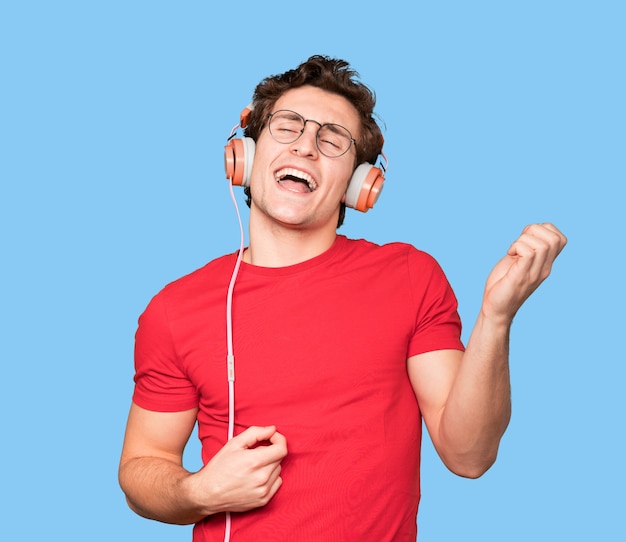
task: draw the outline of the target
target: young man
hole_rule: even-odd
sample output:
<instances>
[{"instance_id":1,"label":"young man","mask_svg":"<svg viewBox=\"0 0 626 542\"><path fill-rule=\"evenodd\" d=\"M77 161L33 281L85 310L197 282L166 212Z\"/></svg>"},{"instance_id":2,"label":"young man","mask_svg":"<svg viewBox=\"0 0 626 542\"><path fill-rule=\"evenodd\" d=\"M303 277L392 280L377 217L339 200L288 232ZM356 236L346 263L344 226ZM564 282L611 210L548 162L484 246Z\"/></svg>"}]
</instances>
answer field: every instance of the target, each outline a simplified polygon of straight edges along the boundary
<instances>
[{"instance_id":1,"label":"young man","mask_svg":"<svg viewBox=\"0 0 626 542\"><path fill-rule=\"evenodd\" d=\"M355 168L365 162L373 163L382 150L382 137L373 117L374 97L344 61L313 56L296 69L265 80L256 88L247 134L256 144L249 181L250 243L244 254L232 297L232 332L236 370L234 414L229 415L227 292L238 254L225 256L162 289L142 314L136 337L136 383L120 465L120 482L131 508L142 516L170 523L195 523L194 542L231 539L235 541L415 541L419 494L419 466L422 416L441 459L452 472L472 478L482 475L493 463L510 415L508 340L512 319L521 305L547 276L566 239L552 224L528 225L487 279L482 306L466 349L461 342L456 300L442 271L431 257L406 244L378 245L337 236L349 190ZM197 420L204 467L194 474L182 466L183 451ZM234 437L228 440L229 421L234 423Z\"/></svg>"}]
</instances>

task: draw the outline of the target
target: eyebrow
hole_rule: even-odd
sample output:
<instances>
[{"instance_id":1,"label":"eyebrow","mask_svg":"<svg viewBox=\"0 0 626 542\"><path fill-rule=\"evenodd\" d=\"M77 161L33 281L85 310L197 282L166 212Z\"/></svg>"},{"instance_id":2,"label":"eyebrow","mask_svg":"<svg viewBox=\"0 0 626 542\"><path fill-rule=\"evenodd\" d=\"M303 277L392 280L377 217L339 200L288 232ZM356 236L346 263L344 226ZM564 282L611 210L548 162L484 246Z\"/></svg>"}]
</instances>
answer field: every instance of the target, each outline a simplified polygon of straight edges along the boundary
<instances>
[{"instance_id":1,"label":"eyebrow","mask_svg":"<svg viewBox=\"0 0 626 542\"><path fill-rule=\"evenodd\" d=\"M280 112L286 117L292 119L299 119L306 120L302 115L294 111L290 110L279 110L274 113L274 114Z\"/></svg>"},{"instance_id":2,"label":"eyebrow","mask_svg":"<svg viewBox=\"0 0 626 542\"><path fill-rule=\"evenodd\" d=\"M322 126L326 127L335 133L340 135L344 135L346 130L350 136L352 135L350 131L351 130L349 130L343 126L336 123L327 123L322 125Z\"/></svg>"},{"instance_id":3,"label":"eyebrow","mask_svg":"<svg viewBox=\"0 0 626 542\"><path fill-rule=\"evenodd\" d=\"M357 138L353 134L351 130L344 126L335 122L330 122L322 123L314 119L307 119L302 114L290 109L278 109L268 115L272 116L279 112L283 113L286 118L294 119L300 119L306 122L313 122L322 127L326 127L336 134L343 135L339 128L347 131L350 140L355 142L355 146L358 142Z\"/></svg>"}]
</instances>

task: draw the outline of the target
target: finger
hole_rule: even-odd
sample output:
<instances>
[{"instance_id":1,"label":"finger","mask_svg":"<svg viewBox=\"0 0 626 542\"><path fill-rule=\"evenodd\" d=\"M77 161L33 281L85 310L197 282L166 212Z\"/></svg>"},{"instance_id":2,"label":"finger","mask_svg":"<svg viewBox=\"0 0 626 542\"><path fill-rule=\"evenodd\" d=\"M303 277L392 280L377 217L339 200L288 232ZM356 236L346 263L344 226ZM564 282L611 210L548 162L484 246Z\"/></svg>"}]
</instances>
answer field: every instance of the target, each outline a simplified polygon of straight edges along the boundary
<instances>
[{"instance_id":1,"label":"finger","mask_svg":"<svg viewBox=\"0 0 626 542\"><path fill-rule=\"evenodd\" d=\"M542 270L544 277L551 271L552 264L567 243L567 239L556 227L549 223L533 225L529 229L528 236L524 239L537 251L538 264L541 264Z\"/></svg>"},{"instance_id":2,"label":"finger","mask_svg":"<svg viewBox=\"0 0 626 542\"><path fill-rule=\"evenodd\" d=\"M550 249L554 251L555 257L558 255L567 243L567 237L561 232L552 223L544 223L542 224L532 224L526 227L522 235L527 234L533 237L539 238L545 241L550 247Z\"/></svg>"},{"instance_id":3,"label":"finger","mask_svg":"<svg viewBox=\"0 0 626 542\"><path fill-rule=\"evenodd\" d=\"M545 232L538 232L537 228L527 230L518 240L514 242L509 251L509 255L516 257L516 267L521 276L526 275L531 282L542 281L548 276L551 270L552 264L558 253L556 246L546 239ZM554 241L556 236L550 231L551 241Z\"/></svg>"},{"instance_id":4,"label":"finger","mask_svg":"<svg viewBox=\"0 0 626 542\"><path fill-rule=\"evenodd\" d=\"M280 464L278 468L273 471L268 481L268 485L270 488L269 494L271 499L274 496L283 483L283 478L280 476L281 472Z\"/></svg>"},{"instance_id":5,"label":"finger","mask_svg":"<svg viewBox=\"0 0 626 542\"><path fill-rule=\"evenodd\" d=\"M534 224L526 227L516 242L522 242L528 245L539 254L553 254L553 260L562 247L562 242L564 238L560 232L556 232L549 228L538 224Z\"/></svg>"},{"instance_id":6,"label":"finger","mask_svg":"<svg viewBox=\"0 0 626 542\"><path fill-rule=\"evenodd\" d=\"M282 447L287 451L287 442L286 437L277 431L269 438L269 440L272 444L277 446Z\"/></svg>"},{"instance_id":7,"label":"finger","mask_svg":"<svg viewBox=\"0 0 626 542\"><path fill-rule=\"evenodd\" d=\"M560 231L557 227L550 223L543 223L542 226L556 235L558 239L557 244L558 242L558 250L557 254L560 253L567 243L568 241L567 237Z\"/></svg>"},{"instance_id":8,"label":"finger","mask_svg":"<svg viewBox=\"0 0 626 542\"><path fill-rule=\"evenodd\" d=\"M552 223L548 222L545 222L541 224L541 226L552 231L565 238L565 237L561 231Z\"/></svg>"},{"instance_id":9,"label":"finger","mask_svg":"<svg viewBox=\"0 0 626 542\"><path fill-rule=\"evenodd\" d=\"M536 262L536 254L535 249L521 238L513 243L509 249L508 255L514 258L514 261L509 271L515 270L515 274L519 274L525 276L532 271L532 269Z\"/></svg>"},{"instance_id":10,"label":"finger","mask_svg":"<svg viewBox=\"0 0 626 542\"><path fill-rule=\"evenodd\" d=\"M281 467L280 463L276 465L275 465L272 469L268 476L266 484L269 487L273 487L271 486L275 485L276 481L281 478L282 467Z\"/></svg>"},{"instance_id":11,"label":"finger","mask_svg":"<svg viewBox=\"0 0 626 542\"><path fill-rule=\"evenodd\" d=\"M260 464L264 464L268 465L273 464L279 464L288 452L285 438L279 434L280 438L274 440L270 439L270 444L265 446L260 446L251 451L256 454L256 461Z\"/></svg>"},{"instance_id":12,"label":"finger","mask_svg":"<svg viewBox=\"0 0 626 542\"><path fill-rule=\"evenodd\" d=\"M259 485L256 492L258 501L255 505L255 507L266 505L274 496L283 484L282 478L280 475L280 465L278 468L272 471L267 479L263 484Z\"/></svg>"},{"instance_id":13,"label":"finger","mask_svg":"<svg viewBox=\"0 0 626 542\"><path fill-rule=\"evenodd\" d=\"M262 427L258 426L251 426L235 437L231 440L243 448L254 448L260 443L266 441L271 441L271 439L276 432L276 426L266 426Z\"/></svg>"}]
</instances>

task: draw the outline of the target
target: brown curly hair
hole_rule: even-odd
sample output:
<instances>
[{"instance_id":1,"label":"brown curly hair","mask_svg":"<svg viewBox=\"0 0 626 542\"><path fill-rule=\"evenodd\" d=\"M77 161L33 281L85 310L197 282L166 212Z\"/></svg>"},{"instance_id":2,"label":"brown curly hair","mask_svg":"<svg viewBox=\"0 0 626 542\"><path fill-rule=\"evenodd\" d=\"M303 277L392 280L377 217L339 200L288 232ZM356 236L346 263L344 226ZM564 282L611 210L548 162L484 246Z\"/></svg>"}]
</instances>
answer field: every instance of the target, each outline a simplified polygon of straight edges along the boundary
<instances>
[{"instance_id":1,"label":"brown curly hair","mask_svg":"<svg viewBox=\"0 0 626 542\"><path fill-rule=\"evenodd\" d=\"M359 115L361 123L361 135L356 143L357 164L368 162L374 164L382 151L383 137L379 126L374 118L373 113L376 100L375 93L365 85L359 81L359 74L344 60L318 55L314 55L294 69L263 79L256 87L253 96L253 108L244 131L244 135L256 141L265 125L268 116L278 99L288 90L308 85L342 96L352 103ZM345 215L345 206L342 202L338 226L342 225ZM247 205L251 203L250 190L246 187Z\"/></svg>"}]
</instances>

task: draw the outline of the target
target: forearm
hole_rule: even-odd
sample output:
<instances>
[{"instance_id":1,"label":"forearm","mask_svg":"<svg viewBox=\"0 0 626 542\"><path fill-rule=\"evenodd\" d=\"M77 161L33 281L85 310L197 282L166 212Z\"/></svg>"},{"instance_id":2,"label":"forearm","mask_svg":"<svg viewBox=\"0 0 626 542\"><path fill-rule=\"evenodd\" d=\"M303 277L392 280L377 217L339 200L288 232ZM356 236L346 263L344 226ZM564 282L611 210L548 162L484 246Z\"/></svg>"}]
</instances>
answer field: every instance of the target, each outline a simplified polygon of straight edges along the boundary
<instances>
[{"instance_id":1,"label":"forearm","mask_svg":"<svg viewBox=\"0 0 626 542\"><path fill-rule=\"evenodd\" d=\"M500 440L509 422L511 413L509 361L509 341L510 323L494 322L481 313L473 330L449 396L442 414L438 438L445 453L444 461L455 472L463 476L476 477L484 473L495 460Z\"/></svg>"},{"instance_id":2,"label":"forearm","mask_svg":"<svg viewBox=\"0 0 626 542\"><path fill-rule=\"evenodd\" d=\"M424 384L420 384L420 377L429 374L427 370L419 370L419 362L414 364L413 379L418 398L425 404L427 413L425 419L441 457L451 470L464 476L475 477L485 472L495 460L500 441L510 419L509 333L512 321L519 308L549 274L552 264L567 242L565 236L550 223L528 225L487 277L480 313L462 359L446 366L448 370L439 370L445 376L433 392Z\"/></svg>"},{"instance_id":3,"label":"forearm","mask_svg":"<svg viewBox=\"0 0 626 542\"><path fill-rule=\"evenodd\" d=\"M195 523L204 517L192 497L190 478L193 475L178 464L162 458L152 457L141 457L127 460L120 466L119 475L119 482L125 494L130 508L139 515L162 522L182 525Z\"/></svg>"}]
</instances>

